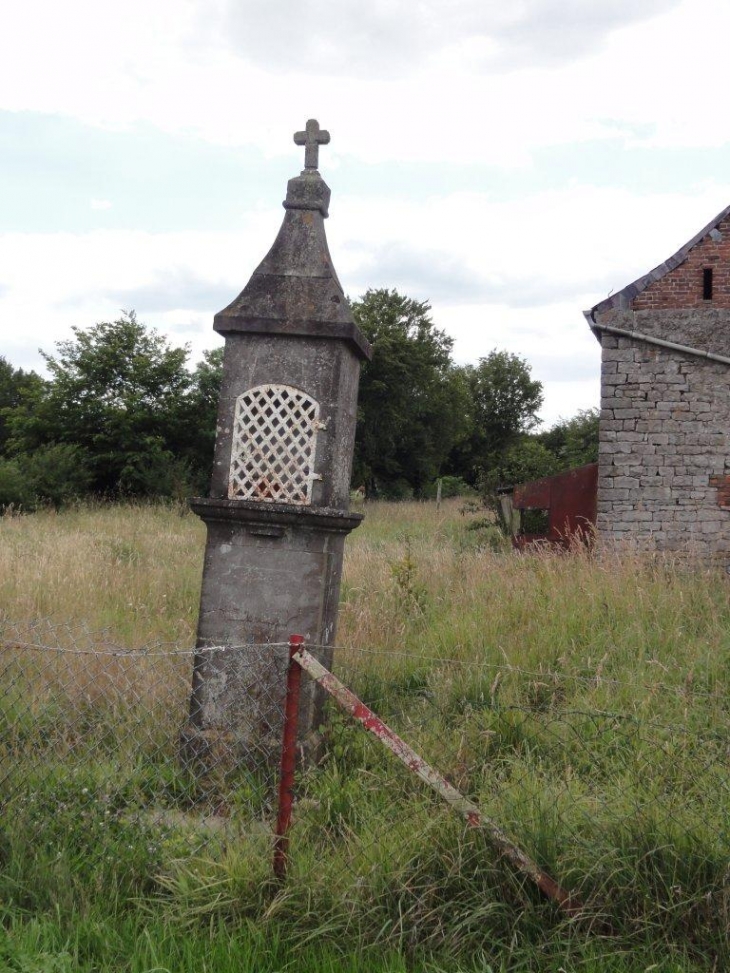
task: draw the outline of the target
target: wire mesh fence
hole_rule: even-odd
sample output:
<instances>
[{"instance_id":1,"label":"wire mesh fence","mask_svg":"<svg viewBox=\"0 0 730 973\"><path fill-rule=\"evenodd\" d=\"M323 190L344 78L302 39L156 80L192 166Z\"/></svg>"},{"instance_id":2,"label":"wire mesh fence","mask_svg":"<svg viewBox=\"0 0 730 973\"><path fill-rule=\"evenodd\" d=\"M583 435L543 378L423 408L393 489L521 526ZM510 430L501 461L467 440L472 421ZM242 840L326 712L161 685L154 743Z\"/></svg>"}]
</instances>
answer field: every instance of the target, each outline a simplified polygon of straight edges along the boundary
<instances>
[{"instance_id":1,"label":"wire mesh fence","mask_svg":"<svg viewBox=\"0 0 730 973\"><path fill-rule=\"evenodd\" d=\"M271 755L272 739L257 748L265 718L276 724L284 699L267 698L257 689L257 707L250 712L257 734L245 733L240 713L211 732L191 733L191 693L194 671L230 648L215 647L197 652L154 643L133 651L109 642L104 634L54 627L46 623L20 631L5 624L0 649L0 805L4 822L13 821L12 835L63 855L70 847L89 863L123 851L149 856L152 871L166 857L196 855L206 848L218 854L239 830L266 832L276 792L277 766ZM276 674L285 663L284 651L267 645L268 664ZM249 655L262 647L245 647Z\"/></svg>"},{"instance_id":2,"label":"wire mesh fence","mask_svg":"<svg viewBox=\"0 0 730 973\"><path fill-rule=\"evenodd\" d=\"M639 938L651 929L688 948L699 942L726 957L730 935L730 822L728 818L730 727L725 689L674 671L666 681L640 685L558 666L529 672L508 666L429 656L426 645L420 655L341 647L334 653L337 676L538 864L583 904L586 918L598 928L616 927ZM102 635L41 626L20 631L5 625L0 646L0 798L3 859L6 863L73 862L102 876L120 873L130 862L152 887L170 887L177 867L199 875L202 897L210 864L245 859L251 894L248 909L263 908L260 892L271 881L280 758L271 740L281 731L285 701L286 646L214 646L202 654L158 644L131 651L107 643ZM488 832L469 825L347 715L328 703L315 746L298 748L293 819L289 837L286 895L350 917L347 921L421 943L457 939L462 944L506 929L520 916L544 907L539 892L495 847ZM245 659L271 660L270 687L247 727L241 727L242 711L204 738L205 747L191 745L191 693L196 670L221 651ZM256 691L242 676L239 693Z\"/></svg>"}]
</instances>

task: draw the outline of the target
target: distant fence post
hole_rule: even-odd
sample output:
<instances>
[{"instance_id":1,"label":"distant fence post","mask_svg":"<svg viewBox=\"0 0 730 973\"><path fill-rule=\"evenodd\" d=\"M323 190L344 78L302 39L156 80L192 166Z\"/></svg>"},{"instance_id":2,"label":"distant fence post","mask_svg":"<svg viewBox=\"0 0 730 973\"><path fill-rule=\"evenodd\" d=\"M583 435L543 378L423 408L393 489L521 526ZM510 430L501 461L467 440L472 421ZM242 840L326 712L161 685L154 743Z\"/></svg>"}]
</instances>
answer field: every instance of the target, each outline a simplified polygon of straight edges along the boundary
<instances>
[{"instance_id":1,"label":"distant fence post","mask_svg":"<svg viewBox=\"0 0 730 973\"><path fill-rule=\"evenodd\" d=\"M289 661L287 674L286 697L282 739L277 823L276 824L273 867L275 877L280 880L285 877L288 863L288 854L289 842L288 833L291 822L296 762L296 752L301 676L301 667L294 657L304 643L304 635L291 635L289 639Z\"/></svg>"}]
</instances>

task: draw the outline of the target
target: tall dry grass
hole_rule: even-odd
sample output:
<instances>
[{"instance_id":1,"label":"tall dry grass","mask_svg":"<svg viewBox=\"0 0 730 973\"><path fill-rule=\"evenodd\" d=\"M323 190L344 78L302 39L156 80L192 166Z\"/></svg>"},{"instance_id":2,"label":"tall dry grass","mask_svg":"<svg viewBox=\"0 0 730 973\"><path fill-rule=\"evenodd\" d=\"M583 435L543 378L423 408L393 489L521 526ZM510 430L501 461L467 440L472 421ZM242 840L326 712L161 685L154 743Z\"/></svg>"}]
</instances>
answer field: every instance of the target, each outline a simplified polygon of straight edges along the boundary
<instances>
[{"instance_id":1,"label":"tall dry grass","mask_svg":"<svg viewBox=\"0 0 730 973\"><path fill-rule=\"evenodd\" d=\"M338 643L392 656L429 657L518 667L537 672L554 671L629 684L625 702L631 706L637 686L659 684L708 693L723 690L730 651L730 588L724 575L682 562L605 550L594 555L582 550L567 556L551 551L519 556L500 545L482 513L466 512L458 500L444 502L439 512L434 503L370 503L365 506L366 521L348 538L343 579ZM192 647L196 625L205 533L202 522L171 507L146 505L96 506L0 519L0 617L17 627L36 625L39 637L70 642L85 628L104 640L134 648L161 641Z\"/></svg>"},{"instance_id":2,"label":"tall dry grass","mask_svg":"<svg viewBox=\"0 0 730 973\"><path fill-rule=\"evenodd\" d=\"M87 505L59 512L48 510L28 516L6 516L0 520L0 611L5 619L19 626L35 625L67 642L84 629L104 634L111 641L133 648L161 640L191 646L196 626L205 530L199 519L190 515L183 516L173 507L150 505Z\"/></svg>"},{"instance_id":3,"label":"tall dry grass","mask_svg":"<svg viewBox=\"0 0 730 973\"><path fill-rule=\"evenodd\" d=\"M573 680L572 694L604 704L681 719L688 713L691 699L713 697L717 706L724 706L730 648L730 585L724 573L692 561L599 547L593 554L582 547L568 554L553 549L520 556L495 544L494 534L478 514L459 514L459 503L451 503L440 516L432 505L374 505L365 528L351 541L345 567L339 638L344 645L381 649L383 658L405 653L412 661L422 657L519 669Z\"/></svg>"}]
</instances>

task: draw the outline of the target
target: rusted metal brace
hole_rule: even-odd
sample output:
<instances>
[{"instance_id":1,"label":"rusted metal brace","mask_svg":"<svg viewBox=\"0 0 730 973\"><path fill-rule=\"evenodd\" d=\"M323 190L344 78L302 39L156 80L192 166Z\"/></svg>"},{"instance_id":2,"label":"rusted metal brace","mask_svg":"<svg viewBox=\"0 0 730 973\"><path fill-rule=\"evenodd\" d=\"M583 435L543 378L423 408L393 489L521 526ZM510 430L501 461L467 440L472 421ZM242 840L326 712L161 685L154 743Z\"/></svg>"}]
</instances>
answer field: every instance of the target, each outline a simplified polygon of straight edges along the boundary
<instances>
[{"instance_id":1,"label":"rusted metal brace","mask_svg":"<svg viewBox=\"0 0 730 973\"><path fill-rule=\"evenodd\" d=\"M341 708L381 741L389 750L454 809L463 815L471 827L480 828L486 832L493 846L520 871L531 879L543 893L571 917L579 916L584 908L582 902L564 889L511 840L496 824L483 814L477 805L465 797L421 757L302 646L290 656L304 671L332 696Z\"/></svg>"}]
</instances>

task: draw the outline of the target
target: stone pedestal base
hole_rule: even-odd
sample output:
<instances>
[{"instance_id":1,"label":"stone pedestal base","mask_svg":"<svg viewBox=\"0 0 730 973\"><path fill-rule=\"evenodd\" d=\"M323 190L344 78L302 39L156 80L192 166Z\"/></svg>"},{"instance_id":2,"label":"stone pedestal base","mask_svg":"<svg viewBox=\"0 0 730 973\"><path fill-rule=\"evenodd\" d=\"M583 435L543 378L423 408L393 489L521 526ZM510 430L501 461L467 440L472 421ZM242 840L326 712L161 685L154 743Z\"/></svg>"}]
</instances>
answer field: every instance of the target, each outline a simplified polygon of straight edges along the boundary
<instances>
[{"instance_id":1,"label":"stone pedestal base","mask_svg":"<svg viewBox=\"0 0 730 973\"><path fill-rule=\"evenodd\" d=\"M362 521L362 516L335 510L251 501L194 499L190 507L207 523L208 535L189 722L182 734L184 757L202 767L215 761L226 746L234 759L249 764L265 764L280 753L288 659L288 637L301 634L323 664L331 668L345 535ZM323 698L318 686L302 681L298 738L311 750L312 736L321 724Z\"/></svg>"}]
</instances>

